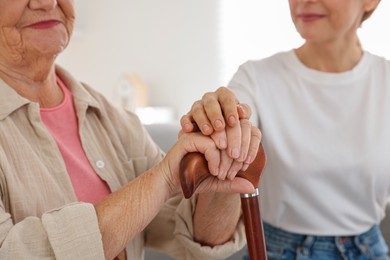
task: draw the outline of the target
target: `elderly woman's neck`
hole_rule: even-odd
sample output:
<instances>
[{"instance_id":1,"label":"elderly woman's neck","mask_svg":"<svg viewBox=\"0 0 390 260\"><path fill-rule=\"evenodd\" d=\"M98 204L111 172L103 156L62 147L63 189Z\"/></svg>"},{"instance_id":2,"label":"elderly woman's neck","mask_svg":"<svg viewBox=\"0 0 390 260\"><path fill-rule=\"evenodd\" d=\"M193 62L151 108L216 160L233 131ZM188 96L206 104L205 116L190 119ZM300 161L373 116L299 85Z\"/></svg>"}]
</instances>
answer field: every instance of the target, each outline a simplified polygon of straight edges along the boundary
<instances>
[{"instance_id":1,"label":"elderly woman's neck","mask_svg":"<svg viewBox=\"0 0 390 260\"><path fill-rule=\"evenodd\" d=\"M57 83L54 63L52 66L45 69L41 66L23 67L11 67L0 63L0 78L18 93L18 94L31 101L39 103L41 107L54 107L60 104L63 99L63 93Z\"/></svg>"}]
</instances>

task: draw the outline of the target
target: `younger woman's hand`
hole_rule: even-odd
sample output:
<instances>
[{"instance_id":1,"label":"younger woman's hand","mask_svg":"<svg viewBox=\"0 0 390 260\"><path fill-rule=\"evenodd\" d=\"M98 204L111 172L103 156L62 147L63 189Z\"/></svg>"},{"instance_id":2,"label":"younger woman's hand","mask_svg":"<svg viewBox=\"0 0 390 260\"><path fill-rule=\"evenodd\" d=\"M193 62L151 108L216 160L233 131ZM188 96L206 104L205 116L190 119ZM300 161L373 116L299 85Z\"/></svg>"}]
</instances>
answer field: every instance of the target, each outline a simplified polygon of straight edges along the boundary
<instances>
[{"instance_id":1,"label":"younger woman's hand","mask_svg":"<svg viewBox=\"0 0 390 260\"><path fill-rule=\"evenodd\" d=\"M237 137L241 136L239 125L240 119L249 119L251 112L249 105L239 103L234 93L226 87L221 87L214 92L210 92L203 95L202 99L195 102L189 112L181 118L182 131L187 133L199 131L206 135L211 135L216 144L219 149L228 149L227 154L234 159L245 157L245 154L240 153L243 140Z\"/></svg>"}]
</instances>

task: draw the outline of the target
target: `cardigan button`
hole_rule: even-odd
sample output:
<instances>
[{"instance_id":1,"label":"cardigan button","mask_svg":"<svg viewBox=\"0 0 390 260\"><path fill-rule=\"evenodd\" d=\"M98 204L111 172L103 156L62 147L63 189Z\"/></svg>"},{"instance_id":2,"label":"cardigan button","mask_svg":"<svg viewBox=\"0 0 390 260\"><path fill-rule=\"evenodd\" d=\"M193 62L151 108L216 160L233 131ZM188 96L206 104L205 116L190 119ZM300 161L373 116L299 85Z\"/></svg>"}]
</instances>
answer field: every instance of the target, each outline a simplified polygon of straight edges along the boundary
<instances>
[{"instance_id":1,"label":"cardigan button","mask_svg":"<svg viewBox=\"0 0 390 260\"><path fill-rule=\"evenodd\" d=\"M101 169L105 167L105 165L104 161L100 160L99 160L97 161L96 162L96 167L100 169Z\"/></svg>"}]
</instances>

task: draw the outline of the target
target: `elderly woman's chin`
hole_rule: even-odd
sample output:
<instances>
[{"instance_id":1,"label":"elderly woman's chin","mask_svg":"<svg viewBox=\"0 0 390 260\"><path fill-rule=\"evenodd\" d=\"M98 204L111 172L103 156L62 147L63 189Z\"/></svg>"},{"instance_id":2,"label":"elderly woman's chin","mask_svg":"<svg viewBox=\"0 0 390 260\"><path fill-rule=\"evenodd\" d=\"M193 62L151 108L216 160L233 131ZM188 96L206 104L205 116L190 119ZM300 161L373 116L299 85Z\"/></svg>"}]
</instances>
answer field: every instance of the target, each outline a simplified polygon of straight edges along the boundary
<instances>
[{"instance_id":1,"label":"elderly woman's chin","mask_svg":"<svg viewBox=\"0 0 390 260\"><path fill-rule=\"evenodd\" d=\"M41 56L47 56L49 57L56 56L62 52L67 46L69 42L70 38L69 33L63 33L59 35L46 34L48 35L32 35L25 38L25 45L26 49L24 51L30 52L34 52Z\"/></svg>"}]
</instances>

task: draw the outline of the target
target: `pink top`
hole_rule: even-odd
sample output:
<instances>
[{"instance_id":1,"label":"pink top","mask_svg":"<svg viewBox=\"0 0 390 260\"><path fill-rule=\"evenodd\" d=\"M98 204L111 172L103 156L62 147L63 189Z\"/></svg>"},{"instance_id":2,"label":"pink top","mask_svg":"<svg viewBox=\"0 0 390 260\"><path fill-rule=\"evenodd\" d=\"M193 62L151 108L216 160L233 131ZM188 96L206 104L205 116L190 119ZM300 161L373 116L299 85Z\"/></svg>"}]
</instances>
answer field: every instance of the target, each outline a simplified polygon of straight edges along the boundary
<instances>
[{"instance_id":1,"label":"pink top","mask_svg":"<svg viewBox=\"0 0 390 260\"><path fill-rule=\"evenodd\" d=\"M52 108L41 108L40 112L42 120L56 142L64 160L68 172L76 195L79 201L95 204L97 203L111 192L106 182L101 179L96 173L87 158L83 149L80 139L78 129L78 123L73 101L70 91L66 88L61 80L57 77L57 82L64 94L64 100L59 106Z\"/></svg>"}]
</instances>

